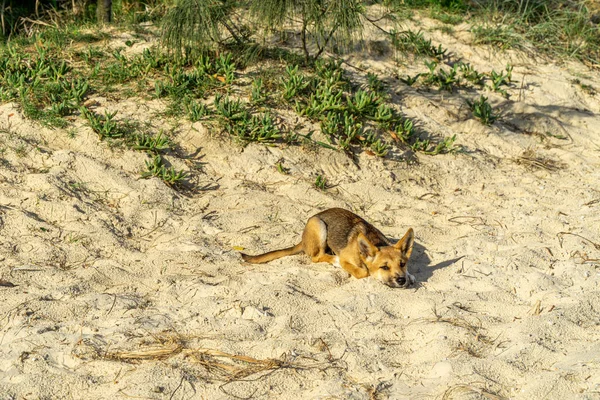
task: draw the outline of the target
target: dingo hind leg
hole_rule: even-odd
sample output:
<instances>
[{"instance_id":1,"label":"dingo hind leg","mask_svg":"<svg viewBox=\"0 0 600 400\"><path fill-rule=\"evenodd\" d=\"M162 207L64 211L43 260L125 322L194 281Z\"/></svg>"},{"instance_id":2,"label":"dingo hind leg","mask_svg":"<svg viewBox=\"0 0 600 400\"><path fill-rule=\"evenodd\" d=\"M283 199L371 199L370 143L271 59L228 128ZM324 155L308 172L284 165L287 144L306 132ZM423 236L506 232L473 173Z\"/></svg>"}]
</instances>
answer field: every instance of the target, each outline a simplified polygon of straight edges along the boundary
<instances>
[{"instance_id":1,"label":"dingo hind leg","mask_svg":"<svg viewBox=\"0 0 600 400\"><path fill-rule=\"evenodd\" d=\"M324 221L314 215L307 222L302 237L302 242L304 246L304 252L311 257L311 262L327 262L331 264L336 264L338 261L338 257L326 254L327 244L327 227Z\"/></svg>"}]
</instances>

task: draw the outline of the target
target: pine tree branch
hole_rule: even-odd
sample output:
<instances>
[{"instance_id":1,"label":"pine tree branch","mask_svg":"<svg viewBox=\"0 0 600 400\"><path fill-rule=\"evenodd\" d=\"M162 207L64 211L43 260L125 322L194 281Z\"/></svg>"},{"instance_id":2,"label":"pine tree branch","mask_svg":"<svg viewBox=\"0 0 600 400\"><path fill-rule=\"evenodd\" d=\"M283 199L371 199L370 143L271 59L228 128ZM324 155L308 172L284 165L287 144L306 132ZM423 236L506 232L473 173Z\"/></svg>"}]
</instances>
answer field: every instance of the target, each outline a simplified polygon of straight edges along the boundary
<instances>
[{"instance_id":1,"label":"pine tree branch","mask_svg":"<svg viewBox=\"0 0 600 400\"><path fill-rule=\"evenodd\" d=\"M308 62L310 57L310 55L308 51L306 37L307 27L307 23L305 19L303 18L302 24L303 23L301 34L302 45L305 56L306 61Z\"/></svg>"},{"instance_id":2,"label":"pine tree branch","mask_svg":"<svg viewBox=\"0 0 600 400\"><path fill-rule=\"evenodd\" d=\"M339 26L339 24L335 24L335 25L331 30L327 36L323 45L324 46L321 46L319 44L317 40L317 45L319 49L316 55L315 54L315 59L318 59L325 49L329 42L331 38Z\"/></svg>"},{"instance_id":3,"label":"pine tree branch","mask_svg":"<svg viewBox=\"0 0 600 400\"><path fill-rule=\"evenodd\" d=\"M231 35L238 44L243 44L243 42L242 40L235 31L229 24L227 21L224 20L220 22L223 24L223 25ZM232 21L228 18L229 21L231 22Z\"/></svg>"}]
</instances>

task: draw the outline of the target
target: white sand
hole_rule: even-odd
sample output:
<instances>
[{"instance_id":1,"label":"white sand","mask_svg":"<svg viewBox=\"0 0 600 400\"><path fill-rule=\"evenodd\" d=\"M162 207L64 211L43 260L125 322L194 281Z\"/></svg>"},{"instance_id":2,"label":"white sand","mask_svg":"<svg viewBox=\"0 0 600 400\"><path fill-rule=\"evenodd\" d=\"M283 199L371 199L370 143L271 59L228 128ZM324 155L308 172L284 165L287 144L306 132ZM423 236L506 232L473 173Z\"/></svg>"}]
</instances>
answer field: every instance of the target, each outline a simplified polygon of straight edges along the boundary
<instances>
[{"instance_id":1,"label":"white sand","mask_svg":"<svg viewBox=\"0 0 600 400\"><path fill-rule=\"evenodd\" d=\"M600 74L576 64L559 65L470 46L466 32L454 39L437 33L432 37L483 72L503 68L509 60L515 65L510 102L492 93L485 94L504 117L490 128L472 119L463 99L476 93L450 94L408 87L390 78L397 104L425 130L443 136L455 134L465 152L435 157L420 155L418 165L360 154L358 168L343 153L292 146L268 147L252 144L243 148L198 124L181 123L175 140L189 155L200 149L195 160L169 159L180 169L202 162L202 172L195 173L196 185L208 189L185 197L156 179L138 179L146 157L143 153L109 148L78 118L76 138L70 139L64 130L48 130L25 119L13 103L0 106L0 161L0 278L17 286L0 288L0 399L69 398L219 399L240 398L304 399L445 398L600 399L600 100L572 82L573 78L598 86ZM311 263L303 256L288 257L260 266L243 264L234 247L252 254L296 244L308 216L332 206L350 208L396 239L413 226L417 240L410 267L418 286L406 290L390 288L370 279L356 280L332 265ZM163 103L99 99L100 109L119 110L119 117L151 121L155 130L170 124L151 115ZM348 59L382 74L398 70L391 61L354 55ZM563 168L552 171L515 162L528 149ZM274 366L202 353L208 349L260 360L274 359L286 362L267 371L252 372ZM162 349L164 358L133 362L121 353ZM317 174L323 174L335 186L323 192L312 186ZM421 61L400 71L401 75L425 70ZM281 158L291 174L278 174L274 165Z\"/></svg>"}]
</instances>

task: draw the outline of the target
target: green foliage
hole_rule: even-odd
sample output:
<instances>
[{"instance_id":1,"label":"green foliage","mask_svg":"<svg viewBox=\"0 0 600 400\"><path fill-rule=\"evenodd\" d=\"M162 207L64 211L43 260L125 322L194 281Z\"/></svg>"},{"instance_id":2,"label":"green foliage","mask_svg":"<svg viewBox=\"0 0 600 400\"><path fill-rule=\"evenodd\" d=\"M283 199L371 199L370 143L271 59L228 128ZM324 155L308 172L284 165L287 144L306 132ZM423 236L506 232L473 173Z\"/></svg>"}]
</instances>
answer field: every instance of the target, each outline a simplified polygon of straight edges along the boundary
<instances>
[{"instance_id":1,"label":"green foliage","mask_svg":"<svg viewBox=\"0 0 600 400\"><path fill-rule=\"evenodd\" d=\"M440 9L440 8L435 7L431 9L430 16L435 19L436 19L445 24L452 25L458 25L464 21L464 14L459 13L447 12Z\"/></svg>"},{"instance_id":2,"label":"green foliage","mask_svg":"<svg viewBox=\"0 0 600 400\"><path fill-rule=\"evenodd\" d=\"M283 161L285 160L281 159L275 164L275 166L278 172L284 175L288 175L290 172L289 168L285 167L283 163L285 162Z\"/></svg>"},{"instance_id":3,"label":"green foliage","mask_svg":"<svg viewBox=\"0 0 600 400\"><path fill-rule=\"evenodd\" d=\"M271 114L267 112L260 115L253 115L249 122L247 130L238 132L238 138L247 141L253 142L272 143L282 138L279 128L277 127Z\"/></svg>"},{"instance_id":4,"label":"green foliage","mask_svg":"<svg viewBox=\"0 0 600 400\"><path fill-rule=\"evenodd\" d=\"M167 77L166 79L159 79L155 81L154 93L157 98L170 97L176 101L180 101L188 97L204 97L215 90L234 83L236 66L230 53L225 53L212 60L207 54L200 55L191 69L180 63L165 64L163 71Z\"/></svg>"},{"instance_id":5,"label":"green foliage","mask_svg":"<svg viewBox=\"0 0 600 400\"><path fill-rule=\"evenodd\" d=\"M373 116L372 115L372 120L379 122L380 126L386 130L389 126L392 121L393 122L396 116L394 110L388 104L381 102L377 107Z\"/></svg>"},{"instance_id":6,"label":"green foliage","mask_svg":"<svg viewBox=\"0 0 600 400\"><path fill-rule=\"evenodd\" d=\"M173 145L172 141L161 132L157 135L151 135L146 133L142 133L134 135L132 141L131 148L135 150L145 151L149 153L158 153L164 150L171 149Z\"/></svg>"},{"instance_id":7,"label":"green foliage","mask_svg":"<svg viewBox=\"0 0 600 400\"><path fill-rule=\"evenodd\" d=\"M295 1L267 0L255 0L250 2L253 15L258 23L269 29L279 28L299 20L301 25L301 33L302 47L307 60L312 56L317 59L331 42L335 42L338 48L346 47L352 42L352 38L362 32L362 22L361 17L364 12L363 2L359 0L317 0ZM317 48L316 53L311 54L309 50L311 43Z\"/></svg>"},{"instance_id":8,"label":"green foliage","mask_svg":"<svg viewBox=\"0 0 600 400\"><path fill-rule=\"evenodd\" d=\"M473 34L474 44L484 44L493 46L502 50L505 50L513 48L518 49L523 49L523 37L518 33L513 25L491 25L486 23L484 24L478 25L471 28L471 33Z\"/></svg>"},{"instance_id":9,"label":"green foliage","mask_svg":"<svg viewBox=\"0 0 600 400\"><path fill-rule=\"evenodd\" d=\"M184 101L184 105L189 119L191 122L195 122L199 121L203 118L209 114L209 111L205 104L194 100L190 98L186 97Z\"/></svg>"},{"instance_id":10,"label":"green foliage","mask_svg":"<svg viewBox=\"0 0 600 400\"><path fill-rule=\"evenodd\" d=\"M307 87L309 83L304 78L298 71L298 64L293 66L287 66L285 71L286 75L282 78L283 92L283 96L285 100L289 101L295 97Z\"/></svg>"},{"instance_id":11,"label":"green foliage","mask_svg":"<svg viewBox=\"0 0 600 400\"><path fill-rule=\"evenodd\" d=\"M444 10L457 11L466 10L469 6L470 2L467 0L391 0L390 2L392 6L398 7L400 6L412 8L424 8L431 7L435 9Z\"/></svg>"},{"instance_id":12,"label":"green foliage","mask_svg":"<svg viewBox=\"0 0 600 400\"><path fill-rule=\"evenodd\" d=\"M396 125L395 129L395 133L399 140L407 144L411 142L415 135L414 124L410 119L406 119L402 121L399 121Z\"/></svg>"},{"instance_id":13,"label":"green foliage","mask_svg":"<svg viewBox=\"0 0 600 400\"><path fill-rule=\"evenodd\" d=\"M361 15L364 11L363 3L358 0L308 0L299 2L274 0L253 0L241 3L233 0L179 0L173 8L165 16L162 35L163 43L176 54L189 57L199 52L228 44L247 45L252 34L258 32L263 27L269 29L278 29L300 20L302 47L307 60L311 57L318 58L332 41L339 48L349 45L354 35L362 31ZM249 7L251 12L246 26L241 26L232 20L232 15L240 9L237 7ZM310 54L311 44L317 48L316 53Z\"/></svg>"},{"instance_id":14,"label":"green foliage","mask_svg":"<svg viewBox=\"0 0 600 400\"><path fill-rule=\"evenodd\" d=\"M224 97L220 94L216 94L214 101L214 106L216 110L217 115L226 121L233 122L241 120L247 120L249 113L239 99L232 100L228 97Z\"/></svg>"},{"instance_id":15,"label":"green foliage","mask_svg":"<svg viewBox=\"0 0 600 400\"><path fill-rule=\"evenodd\" d=\"M191 56L213 48L223 40L223 32L228 31L232 37L241 41L239 32L235 29L235 25L231 20L231 15L235 10L236 2L232 0L206 0L202 1L192 0L179 0L175 7L171 8L165 17L163 22L162 41L177 56Z\"/></svg>"},{"instance_id":16,"label":"green foliage","mask_svg":"<svg viewBox=\"0 0 600 400\"><path fill-rule=\"evenodd\" d=\"M454 87L460 85L461 80L458 74L459 64L454 64L450 70L446 70L441 68L436 72L436 70L438 63L434 61L425 63L429 70L429 73L420 74L424 79L424 83L427 85L433 85L438 86L440 90L445 90L452 93Z\"/></svg>"},{"instance_id":17,"label":"green foliage","mask_svg":"<svg viewBox=\"0 0 600 400\"><path fill-rule=\"evenodd\" d=\"M432 43L431 39L426 39L421 31L415 32L409 29L409 30L399 32L392 30L390 34L393 46L400 52L413 54L417 56L427 56L441 61L446 55L447 51L440 43L436 48Z\"/></svg>"},{"instance_id":18,"label":"green foliage","mask_svg":"<svg viewBox=\"0 0 600 400\"><path fill-rule=\"evenodd\" d=\"M386 85L379 78L376 74L369 72L367 74L367 85L368 89L374 92L380 94L384 94Z\"/></svg>"},{"instance_id":19,"label":"green foliage","mask_svg":"<svg viewBox=\"0 0 600 400\"><path fill-rule=\"evenodd\" d=\"M463 78L468 81L475 85L479 86L483 85L484 75L475 70L471 64L467 63L461 63L460 68Z\"/></svg>"},{"instance_id":20,"label":"green foliage","mask_svg":"<svg viewBox=\"0 0 600 400\"><path fill-rule=\"evenodd\" d=\"M377 111L381 101L380 97L376 93L369 91L363 91L361 88L352 95L347 97L347 107L350 112L355 115L360 116L369 116L374 115Z\"/></svg>"},{"instance_id":21,"label":"green foliage","mask_svg":"<svg viewBox=\"0 0 600 400\"><path fill-rule=\"evenodd\" d=\"M327 189L328 187L327 179L322 175L320 173L316 178L314 184L315 187L319 190L323 191Z\"/></svg>"},{"instance_id":22,"label":"green foliage","mask_svg":"<svg viewBox=\"0 0 600 400\"><path fill-rule=\"evenodd\" d=\"M62 118L73 113L85 97L89 90L88 80L73 73L72 68L66 61L55 56L48 47L36 43L33 53L25 54L18 46L7 46L0 50L0 101L19 101L27 118L36 120L49 127L65 127L66 121Z\"/></svg>"},{"instance_id":23,"label":"green foliage","mask_svg":"<svg viewBox=\"0 0 600 400\"><path fill-rule=\"evenodd\" d=\"M163 159L160 155L155 155L150 161L146 161L146 171L142 173L142 178L158 177L163 180L166 184L170 185L174 185L181 184L185 180L187 176L186 172L182 170L176 171L173 166L169 167L166 166Z\"/></svg>"},{"instance_id":24,"label":"green foliage","mask_svg":"<svg viewBox=\"0 0 600 400\"><path fill-rule=\"evenodd\" d=\"M401 117L386 100L385 87L375 75L367 76L366 88L357 88L349 83L339 63L318 61L315 65L314 75L306 74L301 75L296 67L288 67L287 76L283 83L288 83L298 76L302 76L303 90L294 91L294 108L297 114L318 122L322 133L330 144L334 144L340 149L348 152L354 147L361 147L378 156L383 157L389 153L390 145L384 138L390 136L400 143L411 147L418 139L411 120ZM445 145L436 150L437 143L429 143L425 146L414 146L415 150L435 154L445 153L447 148ZM447 81L458 80L456 66ZM435 70L437 63L433 62L430 67ZM290 90L284 84L283 91Z\"/></svg>"},{"instance_id":25,"label":"green foliage","mask_svg":"<svg viewBox=\"0 0 600 400\"><path fill-rule=\"evenodd\" d=\"M81 107L81 112L88 121L89 124L93 131L98 134L98 135L101 140L108 139L119 139L124 137L126 133L125 131L115 118L117 111L111 112L106 110L103 115L99 115L85 107Z\"/></svg>"},{"instance_id":26,"label":"green foliage","mask_svg":"<svg viewBox=\"0 0 600 400\"><path fill-rule=\"evenodd\" d=\"M485 125L490 125L494 123L498 118L498 116L494 114L493 110L491 106L487 101L487 98L484 96L482 94L478 100L474 101L467 100L467 103L470 108L472 112L474 117L478 119L479 121Z\"/></svg>"},{"instance_id":27,"label":"green foliage","mask_svg":"<svg viewBox=\"0 0 600 400\"><path fill-rule=\"evenodd\" d=\"M372 142L371 146L371 150L372 150L374 154L380 157L384 157L388 154L389 150L390 147L388 143L382 142L381 138L376 140Z\"/></svg>"},{"instance_id":28,"label":"green foliage","mask_svg":"<svg viewBox=\"0 0 600 400\"><path fill-rule=\"evenodd\" d=\"M411 149L415 152L421 152L428 155L434 155L450 153L454 152L459 149L453 145L456 139L456 135L452 135L454 136L444 138L444 139L436 144L432 144L429 139L423 140L418 139L411 145Z\"/></svg>"},{"instance_id":29,"label":"green foliage","mask_svg":"<svg viewBox=\"0 0 600 400\"><path fill-rule=\"evenodd\" d=\"M418 81L418 80L422 75L423 74L419 73L414 76L407 75L404 78L400 77L401 82L405 83L406 85L411 86Z\"/></svg>"},{"instance_id":30,"label":"green foliage","mask_svg":"<svg viewBox=\"0 0 600 400\"><path fill-rule=\"evenodd\" d=\"M281 139L282 135L269 111L259 115L251 115L239 99L232 100L228 97L224 97L219 94L215 97L214 104L216 112L225 131L244 142L253 142L272 143Z\"/></svg>"},{"instance_id":31,"label":"green foliage","mask_svg":"<svg viewBox=\"0 0 600 400\"><path fill-rule=\"evenodd\" d=\"M230 84L233 83L235 76L235 72L236 66L233 60L231 53L224 53L219 56L215 61L215 68L217 76L221 77L221 81L226 84Z\"/></svg>"},{"instance_id":32,"label":"green foliage","mask_svg":"<svg viewBox=\"0 0 600 400\"><path fill-rule=\"evenodd\" d=\"M513 68L509 63L506 68L506 74L502 70L499 74L494 70L491 71L490 76L492 85L491 88L494 92L500 92L504 97L508 98L508 94L501 86L508 86L511 81L512 77L512 70Z\"/></svg>"},{"instance_id":33,"label":"green foliage","mask_svg":"<svg viewBox=\"0 0 600 400\"><path fill-rule=\"evenodd\" d=\"M264 93L263 84L263 79L259 78L252 81L251 94L250 101L255 105L260 105L264 103L267 99L267 97Z\"/></svg>"},{"instance_id":34,"label":"green foliage","mask_svg":"<svg viewBox=\"0 0 600 400\"><path fill-rule=\"evenodd\" d=\"M362 123L358 122L357 117L347 112L345 112L343 116L342 127L342 133L338 139L338 143L341 148L346 151L350 150L350 145L353 141L359 137L363 130L363 127Z\"/></svg>"}]
</instances>

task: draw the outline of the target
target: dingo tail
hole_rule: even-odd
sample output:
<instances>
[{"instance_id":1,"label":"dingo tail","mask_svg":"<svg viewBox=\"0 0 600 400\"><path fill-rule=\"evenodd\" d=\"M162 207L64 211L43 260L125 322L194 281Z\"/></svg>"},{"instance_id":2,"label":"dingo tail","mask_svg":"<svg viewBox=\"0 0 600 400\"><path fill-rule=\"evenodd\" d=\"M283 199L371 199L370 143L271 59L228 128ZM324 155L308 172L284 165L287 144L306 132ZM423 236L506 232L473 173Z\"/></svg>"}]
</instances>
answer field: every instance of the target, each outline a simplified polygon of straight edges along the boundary
<instances>
[{"instance_id":1,"label":"dingo tail","mask_svg":"<svg viewBox=\"0 0 600 400\"><path fill-rule=\"evenodd\" d=\"M265 263L285 256L294 255L299 253L303 251L302 242L294 246L283 249L273 251L265 253L260 255L252 256L242 253L240 253L244 261L251 263Z\"/></svg>"}]
</instances>

